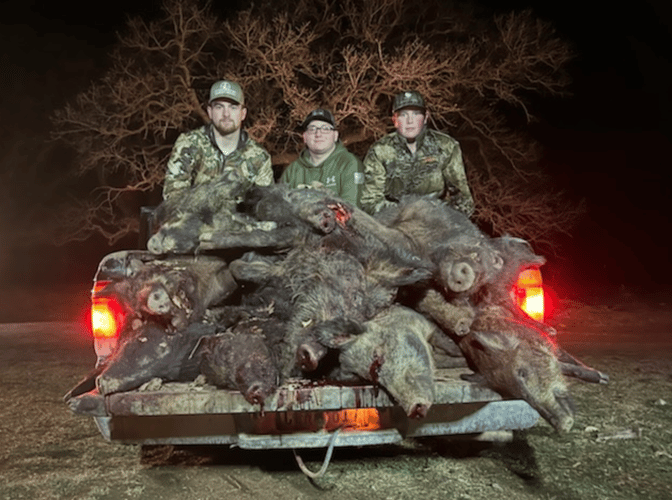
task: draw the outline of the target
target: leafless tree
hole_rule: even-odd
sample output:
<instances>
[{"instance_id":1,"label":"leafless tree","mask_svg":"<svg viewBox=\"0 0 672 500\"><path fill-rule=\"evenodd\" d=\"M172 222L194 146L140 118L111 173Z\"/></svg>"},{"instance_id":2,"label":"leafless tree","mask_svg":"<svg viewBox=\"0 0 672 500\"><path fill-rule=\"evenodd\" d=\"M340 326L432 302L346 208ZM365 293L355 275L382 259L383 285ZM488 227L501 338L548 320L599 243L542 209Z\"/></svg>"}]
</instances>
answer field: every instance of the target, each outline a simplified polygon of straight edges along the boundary
<instances>
[{"instance_id":1,"label":"leafless tree","mask_svg":"<svg viewBox=\"0 0 672 500\"><path fill-rule=\"evenodd\" d=\"M526 12L496 15L470 7L466 2L391 0L321 0L265 1L220 20L214 6L193 0L166 0L162 17L149 23L133 18L118 39L109 73L55 115L56 137L71 144L78 153L77 173L97 181L92 196L58 214L61 240L85 239L95 230L113 242L137 226L137 205L158 192L172 144L179 133L207 122L203 106L210 83L219 78L235 79L245 88L249 112L247 130L272 153L274 165L281 167L295 158L302 144L298 124L312 108L328 107L340 123L341 139L354 152L363 156L371 143L389 131L391 96L404 89L417 89L426 97L431 110L432 126L456 137L463 145L471 183L477 203L476 220L498 233L507 232L538 242L549 242L553 232L566 230L582 209L539 187L548 182L537 166L538 146L519 130L512 130L511 114L529 122L533 118L528 99L535 94L561 94L569 83L564 68L572 55L569 46L555 36L551 27Z\"/></svg>"}]
</instances>

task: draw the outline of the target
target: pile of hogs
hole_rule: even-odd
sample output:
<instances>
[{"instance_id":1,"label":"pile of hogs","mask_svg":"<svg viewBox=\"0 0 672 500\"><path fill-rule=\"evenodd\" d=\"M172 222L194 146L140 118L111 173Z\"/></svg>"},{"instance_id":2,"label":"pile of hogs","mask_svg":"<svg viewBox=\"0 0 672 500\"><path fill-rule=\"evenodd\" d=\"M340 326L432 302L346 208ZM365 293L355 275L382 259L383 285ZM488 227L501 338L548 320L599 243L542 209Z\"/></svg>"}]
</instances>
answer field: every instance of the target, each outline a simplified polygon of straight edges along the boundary
<instances>
[{"instance_id":1,"label":"pile of hogs","mask_svg":"<svg viewBox=\"0 0 672 500\"><path fill-rule=\"evenodd\" d=\"M489 238L465 216L437 200L424 197L406 197L400 204L373 217L320 188L290 189L281 185L250 188L240 204L232 207L230 191L214 183L194 187L187 195L163 201L154 214L157 231L148 242L149 255L131 264L124 277L111 283L102 293L117 298L128 313L121 347L95 372L95 383L102 395L133 389L155 377L171 381L190 381L202 373L210 384L240 391L251 404L260 404L290 377L345 383L366 381L383 389L413 418L423 418L434 401L435 367L470 367L474 373L471 378L506 396L524 399L558 431L568 431L573 423L574 409L564 375L605 384L609 377L577 361L555 343L552 329L522 313L509 294L520 270L545 263L524 240L511 237Z\"/></svg>"}]
</instances>

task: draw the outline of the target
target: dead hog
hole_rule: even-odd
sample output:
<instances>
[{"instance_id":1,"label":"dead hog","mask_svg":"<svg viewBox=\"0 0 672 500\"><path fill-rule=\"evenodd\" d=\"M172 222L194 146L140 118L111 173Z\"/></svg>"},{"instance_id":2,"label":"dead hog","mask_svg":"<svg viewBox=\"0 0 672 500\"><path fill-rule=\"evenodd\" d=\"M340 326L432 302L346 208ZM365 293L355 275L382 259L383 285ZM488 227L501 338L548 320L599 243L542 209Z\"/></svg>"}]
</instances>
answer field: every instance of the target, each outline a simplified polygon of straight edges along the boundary
<instances>
[{"instance_id":1,"label":"dead hog","mask_svg":"<svg viewBox=\"0 0 672 500\"><path fill-rule=\"evenodd\" d=\"M462 213L452 208L441 201L430 197L405 196L398 205L384 210L376 215L376 220L387 227L402 233L411 245L411 251L432 262L438 267L437 280L447 293L470 295L485 283L492 281L493 277L502 267L502 259L486 235Z\"/></svg>"},{"instance_id":2,"label":"dead hog","mask_svg":"<svg viewBox=\"0 0 672 500\"><path fill-rule=\"evenodd\" d=\"M524 399L559 432L570 431L574 421L574 405L560 366L556 345L541 330L532 328L529 324L521 323L507 317L496 307L489 310L480 309L469 333L460 340L459 346L473 369L478 373L487 386L504 395Z\"/></svg>"},{"instance_id":3,"label":"dead hog","mask_svg":"<svg viewBox=\"0 0 672 500\"><path fill-rule=\"evenodd\" d=\"M202 239L208 239L214 231L248 231L261 227L266 228L268 224L260 226L256 220L238 212L236 206L250 186L249 180L240 178L239 174L231 170L223 179L214 182L201 184L163 201L157 208L153 215L153 226L158 228L157 232L148 240L147 249L154 254L190 254L198 249Z\"/></svg>"},{"instance_id":4,"label":"dead hog","mask_svg":"<svg viewBox=\"0 0 672 500\"><path fill-rule=\"evenodd\" d=\"M277 354L273 352L278 340L285 336L286 325L270 315L261 314L238 322L234 327L223 333L204 338L201 342L198 351L201 371L209 382L219 387L240 391L249 403L263 405L265 399L275 393L279 382L279 373L277 361Z\"/></svg>"},{"instance_id":5,"label":"dead hog","mask_svg":"<svg viewBox=\"0 0 672 500\"><path fill-rule=\"evenodd\" d=\"M383 254L372 253L363 261L347 252L321 245L303 245L291 250L283 260L277 261L262 257L234 260L229 267L237 280L255 282L262 285L260 292L265 294L267 303L273 300L268 291L278 294L277 300L281 304L290 297L291 307L282 306L280 310L289 311L287 336L284 340L281 366L283 380L293 374L299 375L297 364L304 371L314 371L325 352L313 339L312 334L315 327L336 318L345 318L361 323L374 316L379 310L389 307L395 299L397 287L410 283L414 283L428 278L432 272L422 267L416 268L397 263Z\"/></svg>"},{"instance_id":6,"label":"dead hog","mask_svg":"<svg viewBox=\"0 0 672 500\"><path fill-rule=\"evenodd\" d=\"M432 350L426 340L436 334L436 326L414 311L403 306L393 305L362 324L361 332L353 332L350 324L338 329L338 322L333 322L321 331L317 332L317 339L323 344L339 350L339 367L329 376L340 381L349 381L358 378L377 384L384 388L403 409L410 418L420 418L425 417L434 400L435 393L434 376L434 366Z\"/></svg>"},{"instance_id":7,"label":"dead hog","mask_svg":"<svg viewBox=\"0 0 672 500\"><path fill-rule=\"evenodd\" d=\"M217 257L203 255L192 257L142 258L128 257L124 259L126 272L125 276L113 281L96 295L100 297L109 296L117 298L127 312L126 328L135 329L148 319L165 326L168 332L183 330L191 323L201 321L207 309L226 300L238 287L225 262Z\"/></svg>"},{"instance_id":8,"label":"dead hog","mask_svg":"<svg viewBox=\"0 0 672 500\"><path fill-rule=\"evenodd\" d=\"M198 374L198 361L190 356L201 337L215 334L215 326L196 323L177 333L169 335L162 326L148 321L123 341L121 345L106 362L96 380L96 386L102 395L133 390L154 378L160 378L165 381L192 381Z\"/></svg>"},{"instance_id":9,"label":"dead hog","mask_svg":"<svg viewBox=\"0 0 672 500\"><path fill-rule=\"evenodd\" d=\"M326 234L332 233L337 227L337 207L345 202L336 197L330 191L314 189L291 189L282 183L269 186L253 186L247 192L243 201L238 207L243 215L260 223L258 228L242 231L226 228L212 233L202 245L202 249L228 249L232 248L255 249L267 248L278 249L287 249L307 243L313 243Z\"/></svg>"},{"instance_id":10,"label":"dead hog","mask_svg":"<svg viewBox=\"0 0 672 500\"><path fill-rule=\"evenodd\" d=\"M394 256L394 260L410 267L431 267L432 263L423 260L411 251L407 238L400 232L386 227L361 210L335 196L331 191L313 188L290 189L282 184L264 187L252 187L247 193L245 201L241 205L244 212L257 220L275 224L275 229L244 232L223 231L214 233L208 242L202 241L201 249L247 248L284 250L304 245L321 245L344 250L363 261L372 253L386 253Z\"/></svg>"}]
</instances>

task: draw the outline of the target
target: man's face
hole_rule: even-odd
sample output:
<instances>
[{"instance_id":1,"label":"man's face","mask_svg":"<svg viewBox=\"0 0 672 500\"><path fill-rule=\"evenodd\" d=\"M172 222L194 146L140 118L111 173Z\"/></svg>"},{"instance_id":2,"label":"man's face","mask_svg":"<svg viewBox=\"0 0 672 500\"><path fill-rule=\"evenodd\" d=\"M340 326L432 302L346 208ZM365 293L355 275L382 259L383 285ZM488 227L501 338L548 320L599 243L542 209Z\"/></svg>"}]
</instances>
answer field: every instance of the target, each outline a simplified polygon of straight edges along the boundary
<instances>
[{"instance_id":1,"label":"man's face","mask_svg":"<svg viewBox=\"0 0 672 500\"><path fill-rule=\"evenodd\" d=\"M394 113L392 119L397 132L403 137L410 141L414 141L420 133L427 122L428 117L428 113L421 108L413 107L407 107L409 108L404 108Z\"/></svg>"},{"instance_id":2,"label":"man's face","mask_svg":"<svg viewBox=\"0 0 672 500\"><path fill-rule=\"evenodd\" d=\"M208 114L215 128L220 135L226 136L235 132L241 128L242 123L246 116L247 109L241 105L232 101L224 99L221 99L211 102L207 109Z\"/></svg>"},{"instance_id":3,"label":"man's face","mask_svg":"<svg viewBox=\"0 0 672 500\"><path fill-rule=\"evenodd\" d=\"M313 120L308 125L303 134L304 141L309 151L314 154L323 154L333 149L335 144L338 139L338 133L330 123L318 120Z\"/></svg>"}]
</instances>

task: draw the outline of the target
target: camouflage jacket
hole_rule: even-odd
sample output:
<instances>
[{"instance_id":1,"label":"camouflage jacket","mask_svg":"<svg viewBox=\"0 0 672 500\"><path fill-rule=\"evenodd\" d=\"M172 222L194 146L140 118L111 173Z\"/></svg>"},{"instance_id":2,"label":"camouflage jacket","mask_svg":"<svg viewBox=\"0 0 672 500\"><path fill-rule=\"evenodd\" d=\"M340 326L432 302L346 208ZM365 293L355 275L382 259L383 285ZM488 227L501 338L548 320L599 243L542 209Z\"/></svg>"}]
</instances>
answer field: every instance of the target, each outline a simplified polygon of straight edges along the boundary
<instances>
[{"instance_id":1,"label":"camouflage jacket","mask_svg":"<svg viewBox=\"0 0 672 500\"><path fill-rule=\"evenodd\" d=\"M231 192L239 192L241 196L252 184L261 185L270 185L273 181L273 173L270 155L266 150L248 136L245 130L241 130L238 146L231 154L225 155L216 144L212 125L206 125L200 128L181 134L175 143L167 167L163 190L163 198L165 199L187 188L207 182L229 178L232 183L238 183L240 188Z\"/></svg>"},{"instance_id":2,"label":"camouflage jacket","mask_svg":"<svg viewBox=\"0 0 672 500\"><path fill-rule=\"evenodd\" d=\"M363 181L363 168L361 160L351 153L347 149L339 140L335 149L320 165L316 166L311 163L308 150L304 149L297 160L288 165L282 174L280 182L287 184L293 188L303 185L310 185L314 182L319 182L343 199L359 207L361 188Z\"/></svg>"},{"instance_id":3,"label":"camouflage jacket","mask_svg":"<svg viewBox=\"0 0 672 500\"><path fill-rule=\"evenodd\" d=\"M451 206L470 216L474 209L474 202L467 181L460 147L458 142L450 136L434 130L425 129L417 138L417 149L413 154L406 145L406 140L395 131L383 137L371 146L364 160L365 179L361 199L362 208L372 214L399 201L400 197L407 194L432 195L443 199Z\"/></svg>"}]
</instances>

